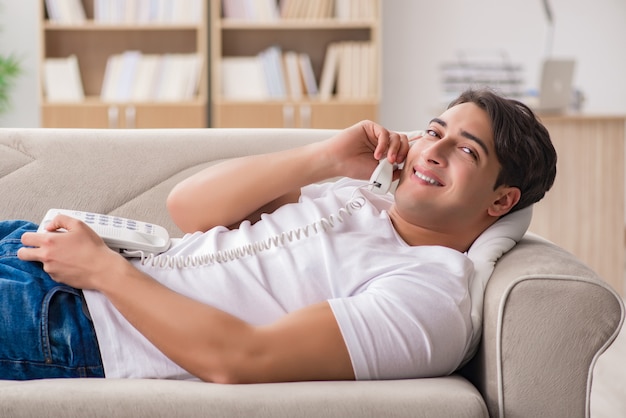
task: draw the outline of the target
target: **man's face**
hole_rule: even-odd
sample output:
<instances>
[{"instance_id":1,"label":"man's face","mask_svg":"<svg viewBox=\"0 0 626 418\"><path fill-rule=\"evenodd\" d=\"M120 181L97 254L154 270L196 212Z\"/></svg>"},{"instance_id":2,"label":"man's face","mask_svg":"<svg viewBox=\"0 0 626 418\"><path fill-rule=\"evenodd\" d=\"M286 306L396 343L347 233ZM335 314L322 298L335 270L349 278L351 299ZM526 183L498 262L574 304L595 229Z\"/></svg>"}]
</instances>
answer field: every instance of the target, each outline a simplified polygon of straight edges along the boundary
<instances>
[{"instance_id":1,"label":"man's face","mask_svg":"<svg viewBox=\"0 0 626 418\"><path fill-rule=\"evenodd\" d=\"M447 110L439 117L431 121L424 136L417 140L409 151L395 196L396 209L403 218L413 224L442 231L453 231L473 223L486 220L488 207L498 199L500 187L494 191L493 187L501 167L495 154L493 135L490 121L486 112L473 103L463 103Z\"/></svg>"}]
</instances>

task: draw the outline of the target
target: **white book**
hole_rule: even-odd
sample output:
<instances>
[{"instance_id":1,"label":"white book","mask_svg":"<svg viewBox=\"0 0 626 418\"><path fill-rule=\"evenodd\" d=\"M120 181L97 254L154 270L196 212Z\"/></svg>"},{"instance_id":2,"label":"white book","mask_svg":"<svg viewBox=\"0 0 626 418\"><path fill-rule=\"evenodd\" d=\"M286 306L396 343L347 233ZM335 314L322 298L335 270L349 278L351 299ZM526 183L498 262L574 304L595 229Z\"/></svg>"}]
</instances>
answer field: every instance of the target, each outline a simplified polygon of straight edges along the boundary
<instances>
[{"instance_id":1,"label":"white book","mask_svg":"<svg viewBox=\"0 0 626 418\"><path fill-rule=\"evenodd\" d=\"M352 42L348 41L345 41L340 43L339 49L337 82L336 87L337 97L345 99L352 97L352 82L351 78L352 72Z\"/></svg>"},{"instance_id":2,"label":"white book","mask_svg":"<svg viewBox=\"0 0 626 418\"><path fill-rule=\"evenodd\" d=\"M61 19L61 16L59 0L45 0L45 4L48 17L48 20L55 23L60 23Z\"/></svg>"},{"instance_id":3,"label":"white book","mask_svg":"<svg viewBox=\"0 0 626 418\"><path fill-rule=\"evenodd\" d=\"M261 56L264 70L268 85L268 90L270 97L278 99L285 99L287 96L287 84L281 48L278 46L272 46L258 54Z\"/></svg>"},{"instance_id":4,"label":"white book","mask_svg":"<svg viewBox=\"0 0 626 418\"><path fill-rule=\"evenodd\" d=\"M81 1L79 0L63 0L67 21L66 23L75 24L81 24L85 22L86 18L85 10Z\"/></svg>"},{"instance_id":5,"label":"white book","mask_svg":"<svg viewBox=\"0 0 626 418\"><path fill-rule=\"evenodd\" d=\"M305 53L299 53L299 62L302 75L306 92L309 97L316 97L319 92L317 83L309 54Z\"/></svg>"},{"instance_id":6,"label":"white book","mask_svg":"<svg viewBox=\"0 0 626 418\"><path fill-rule=\"evenodd\" d=\"M303 95L303 85L300 71L299 58L297 53L293 51L288 51L283 54L285 67L286 71L290 97L294 100L301 100Z\"/></svg>"},{"instance_id":7,"label":"white book","mask_svg":"<svg viewBox=\"0 0 626 418\"><path fill-rule=\"evenodd\" d=\"M188 15L191 4L189 0L175 0L173 3L172 15L171 15L170 20L172 23L181 24L189 23L189 19Z\"/></svg>"},{"instance_id":8,"label":"white book","mask_svg":"<svg viewBox=\"0 0 626 418\"><path fill-rule=\"evenodd\" d=\"M269 97L262 64L258 56L249 56L243 57L239 56L237 57L223 57L221 64L222 86L222 94L225 99L240 100L264 100Z\"/></svg>"},{"instance_id":9,"label":"white book","mask_svg":"<svg viewBox=\"0 0 626 418\"><path fill-rule=\"evenodd\" d=\"M334 14L337 19L342 21L351 20L352 18L351 14L352 12L352 0L335 0L335 7Z\"/></svg>"},{"instance_id":10,"label":"white book","mask_svg":"<svg viewBox=\"0 0 626 418\"><path fill-rule=\"evenodd\" d=\"M162 64L162 76L157 90L156 101L161 102L176 102L185 100L185 93L187 89L188 67L183 54L165 54Z\"/></svg>"},{"instance_id":11,"label":"white book","mask_svg":"<svg viewBox=\"0 0 626 418\"><path fill-rule=\"evenodd\" d=\"M117 101L117 85L121 76L123 62L123 58L121 54L116 54L110 56L107 60L101 91L101 101Z\"/></svg>"},{"instance_id":12,"label":"white book","mask_svg":"<svg viewBox=\"0 0 626 418\"><path fill-rule=\"evenodd\" d=\"M137 0L136 23L139 24L146 24L150 23L151 19L151 8L152 0Z\"/></svg>"},{"instance_id":13,"label":"white book","mask_svg":"<svg viewBox=\"0 0 626 418\"><path fill-rule=\"evenodd\" d=\"M204 61L203 57L199 54L188 54L186 58L188 70L188 78L184 95L185 100L190 100L194 99L197 94L202 76L202 71L204 67Z\"/></svg>"},{"instance_id":14,"label":"white book","mask_svg":"<svg viewBox=\"0 0 626 418\"><path fill-rule=\"evenodd\" d=\"M158 72L158 67L160 64L161 56L154 54L143 54L138 64L137 70L137 74L133 88L131 97L133 101L142 102L153 101L156 95L155 93L156 87L156 79Z\"/></svg>"},{"instance_id":15,"label":"white book","mask_svg":"<svg viewBox=\"0 0 626 418\"><path fill-rule=\"evenodd\" d=\"M133 24L137 23L138 18L139 4L139 0L127 0L124 2L123 19L121 20L127 24Z\"/></svg>"},{"instance_id":16,"label":"white book","mask_svg":"<svg viewBox=\"0 0 626 418\"><path fill-rule=\"evenodd\" d=\"M94 18L94 22L101 23L102 23L106 22L108 18L107 14L108 8L104 1L105 0L94 0L94 8L93 12L94 14L93 20Z\"/></svg>"},{"instance_id":17,"label":"white book","mask_svg":"<svg viewBox=\"0 0 626 418\"><path fill-rule=\"evenodd\" d=\"M122 54L122 62L120 71L119 80L117 81L115 97L117 101L127 101L131 100L133 93L133 88L137 75L137 68L141 59L142 54L138 51L127 51Z\"/></svg>"},{"instance_id":18,"label":"white book","mask_svg":"<svg viewBox=\"0 0 626 418\"><path fill-rule=\"evenodd\" d=\"M71 55L66 58L46 58L44 65L44 79L43 81L46 97L49 102L80 102L84 100L84 93L77 56Z\"/></svg>"},{"instance_id":19,"label":"white book","mask_svg":"<svg viewBox=\"0 0 626 418\"><path fill-rule=\"evenodd\" d=\"M341 43L332 43L328 45L326 52L319 85L319 91L320 99L324 101L330 99L333 94L337 80L339 61L339 54L341 47Z\"/></svg>"},{"instance_id":20,"label":"white book","mask_svg":"<svg viewBox=\"0 0 626 418\"><path fill-rule=\"evenodd\" d=\"M173 14L174 6L174 0L159 0L157 4L158 4L158 10L156 14L156 23L171 23Z\"/></svg>"}]
</instances>

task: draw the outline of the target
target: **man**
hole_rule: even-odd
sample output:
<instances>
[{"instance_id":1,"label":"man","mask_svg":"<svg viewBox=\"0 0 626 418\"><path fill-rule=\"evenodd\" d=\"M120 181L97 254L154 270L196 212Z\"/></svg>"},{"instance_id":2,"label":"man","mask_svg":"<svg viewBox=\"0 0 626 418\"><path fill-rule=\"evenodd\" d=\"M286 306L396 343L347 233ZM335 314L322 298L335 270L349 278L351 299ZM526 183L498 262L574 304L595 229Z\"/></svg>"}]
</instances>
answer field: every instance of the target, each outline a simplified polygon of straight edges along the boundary
<instances>
[{"instance_id":1,"label":"man","mask_svg":"<svg viewBox=\"0 0 626 418\"><path fill-rule=\"evenodd\" d=\"M501 216L534 203L544 195L554 181L556 156L547 132L527 107L485 91L465 93L439 117L432 120L423 135L409 149L408 138L368 121L352 126L325 141L282 152L232 160L201 172L178 185L167 200L172 219L188 234L162 257L199 257L207 253L240 248L292 231L301 232L334 214L334 226L233 257L230 261L205 263L197 267L165 269L137 260L130 262L108 248L84 223L59 215L46 229L66 229L66 233L33 234L31 224L6 235L7 267L0 270L0 277L21 276L11 288L11 302L0 301L3 310L14 309L17 296L34 309L43 303L48 309L26 321L10 311L2 335L18 329L44 329L41 354L20 344L0 347L0 377L13 379L84 376L176 378L197 378L212 382L232 383L330 379L377 379L436 376L453 372L463 360L471 329L468 284L473 266L464 254L475 239ZM368 191L366 182L381 157L403 165L395 195L377 196ZM23 245L12 258L18 232ZM81 301L83 293L97 337ZM331 177L343 177L335 183L316 184ZM33 262L43 263L44 275Z\"/></svg>"}]
</instances>

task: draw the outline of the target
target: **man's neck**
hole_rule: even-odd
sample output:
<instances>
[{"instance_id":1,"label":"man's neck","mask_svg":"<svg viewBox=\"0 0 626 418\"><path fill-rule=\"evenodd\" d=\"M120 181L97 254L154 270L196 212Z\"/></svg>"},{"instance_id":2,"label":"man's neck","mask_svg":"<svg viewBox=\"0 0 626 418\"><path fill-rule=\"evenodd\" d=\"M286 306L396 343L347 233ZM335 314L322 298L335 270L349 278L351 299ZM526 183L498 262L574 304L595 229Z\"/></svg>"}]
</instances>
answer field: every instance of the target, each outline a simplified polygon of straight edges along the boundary
<instances>
[{"instance_id":1,"label":"man's neck","mask_svg":"<svg viewBox=\"0 0 626 418\"><path fill-rule=\"evenodd\" d=\"M454 249L460 252L466 252L475 240L489 225L486 223L470 230L463 231L459 230L448 232L435 230L410 223L401 216L392 207L388 214L398 235L410 246L433 245L443 246Z\"/></svg>"}]
</instances>

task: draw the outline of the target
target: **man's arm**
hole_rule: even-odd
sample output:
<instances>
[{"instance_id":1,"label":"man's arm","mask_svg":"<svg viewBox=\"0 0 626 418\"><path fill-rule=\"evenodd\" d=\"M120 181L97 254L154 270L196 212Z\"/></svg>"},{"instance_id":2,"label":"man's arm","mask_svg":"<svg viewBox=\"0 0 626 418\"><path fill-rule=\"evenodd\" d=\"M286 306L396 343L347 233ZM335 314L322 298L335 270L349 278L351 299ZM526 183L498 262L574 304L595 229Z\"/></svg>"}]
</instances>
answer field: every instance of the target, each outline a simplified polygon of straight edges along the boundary
<instances>
[{"instance_id":1,"label":"man's arm","mask_svg":"<svg viewBox=\"0 0 626 418\"><path fill-rule=\"evenodd\" d=\"M287 315L272 324L261 326L253 326L227 313L172 291L136 269L121 256L107 248L90 228L78 220L60 214L48 225L49 230L64 228L69 232L43 234L27 233L21 238L26 247L19 250L18 255L21 259L43 261L45 270L56 280L77 288L101 291L131 324L169 358L190 373L205 381L228 383L272 382L302 380L345 380L354 378L349 355L333 313L328 303L319 303Z\"/></svg>"},{"instance_id":2,"label":"man's arm","mask_svg":"<svg viewBox=\"0 0 626 418\"><path fill-rule=\"evenodd\" d=\"M330 305L326 302L310 306L287 315L272 324L264 326L253 326L229 314L171 291L153 280L134 270L132 280L128 280L128 275L118 276L123 280L112 280L100 289L131 324L175 363L202 380L220 383L250 383L307 380L346 380L355 379L349 355ZM143 294L140 303L132 295Z\"/></svg>"},{"instance_id":3,"label":"man's arm","mask_svg":"<svg viewBox=\"0 0 626 418\"><path fill-rule=\"evenodd\" d=\"M271 212L283 204L297 201L302 186L337 176L345 176L364 179L368 178L376 166L376 161L386 153L391 162L401 162L408 150L406 138L391 132L372 122L362 121L324 141L305 146L265 155L256 155L234 159L208 168L179 183L168 196L167 206L172 218L183 232L205 231L217 225L229 226L236 225L245 219L257 220L262 212Z\"/></svg>"}]
</instances>

